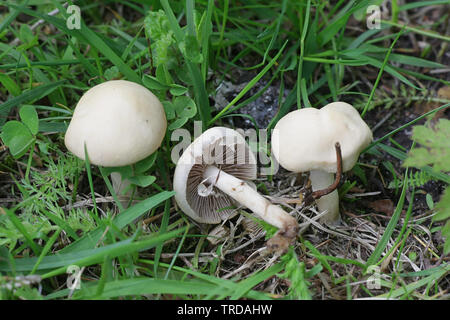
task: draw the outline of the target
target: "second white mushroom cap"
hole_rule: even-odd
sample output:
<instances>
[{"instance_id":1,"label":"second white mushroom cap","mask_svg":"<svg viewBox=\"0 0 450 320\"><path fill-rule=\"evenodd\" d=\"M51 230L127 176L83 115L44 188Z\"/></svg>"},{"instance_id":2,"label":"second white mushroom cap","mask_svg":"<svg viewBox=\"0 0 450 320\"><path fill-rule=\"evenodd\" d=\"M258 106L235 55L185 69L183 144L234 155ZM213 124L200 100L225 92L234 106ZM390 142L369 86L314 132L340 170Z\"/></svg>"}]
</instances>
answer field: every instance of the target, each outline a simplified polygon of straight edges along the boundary
<instances>
[{"instance_id":1,"label":"second white mushroom cap","mask_svg":"<svg viewBox=\"0 0 450 320\"><path fill-rule=\"evenodd\" d=\"M286 169L293 172L304 172L314 170L320 170L328 172L336 172L336 160L335 143L339 142L341 146L343 165L343 171L348 171L355 165L360 153L373 139L371 130L354 107L344 102L333 102L320 109L310 108L304 108L289 113L279 120L272 133L272 148L274 155L280 164Z\"/></svg>"},{"instance_id":2,"label":"second white mushroom cap","mask_svg":"<svg viewBox=\"0 0 450 320\"><path fill-rule=\"evenodd\" d=\"M372 140L372 133L369 127L363 120L356 109L346 102L333 102L320 109L310 108L305 108L291 112L279 120L272 134L272 148L274 156L285 169L295 172L310 172L311 187L313 191L323 190L329 187L335 179L333 173L337 172L338 162L336 143L339 143L342 156L342 171L348 171L355 165L360 153ZM321 218L321 222L332 224L338 223L340 219L339 210L339 198L337 190L331 192L316 199L317 206L321 212L328 212Z\"/></svg>"}]
</instances>

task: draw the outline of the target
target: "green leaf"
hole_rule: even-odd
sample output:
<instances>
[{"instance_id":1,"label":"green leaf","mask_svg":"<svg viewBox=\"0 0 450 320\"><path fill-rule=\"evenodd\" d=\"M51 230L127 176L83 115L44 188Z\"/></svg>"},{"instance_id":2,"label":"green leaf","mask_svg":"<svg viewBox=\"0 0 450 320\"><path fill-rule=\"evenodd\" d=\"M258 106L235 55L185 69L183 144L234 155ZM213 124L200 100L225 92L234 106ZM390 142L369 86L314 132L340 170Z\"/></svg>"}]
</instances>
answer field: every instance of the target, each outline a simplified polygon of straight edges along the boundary
<instances>
[{"instance_id":1,"label":"green leaf","mask_svg":"<svg viewBox=\"0 0 450 320\"><path fill-rule=\"evenodd\" d=\"M107 80L112 80L119 77L120 76L120 72L116 65L111 67L105 70L104 75L104 76L106 79Z\"/></svg>"},{"instance_id":2,"label":"green leaf","mask_svg":"<svg viewBox=\"0 0 450 320\"><path fill-rule=\"evenodd\" d=\"M177 119L169 125L168 129L173 130L177 129L183 126L190 118L194 117L197 113L197 107L195 101L190 98L186 96L180 96L174 98L173 103L168 102L162 103L165 107L166 113L169 114L171 119L175 118L174 113L177 115Z\"/></svg>"},{"instance_id":3,"label":"green leaf","mask_svg":"<svg viewBox=\"0 0 450 320\"><path fill-rule=\"evenodd\" d=\"M444 248L444 255L446 255L450 253L450 220L448 220L442 229L442 235L445 239Z\"/></svg>"},{"instance_id":4,"label":"green leaf","mask_svg":"<svg viewBox=\"0 0 450 320\"><path fill-rule=\"evenodd\" d=\"M8 147L13 157L17 159L23 156L34 142L34 138L29 129L21 122L13 120L6 123L3 127L3 131L1 135L2 140Z\"/></svg>"},{"instance_id":5,"label":"green leaf","mask_svg":"<svg viewBox=\"0 0 450 320\"><path fill-rule=\"evenodd\" d=\"M166 114L167 120L171 120L175 119L176 115L175 108L171 101L162 101L162 104L164 108Z\"/></svg>"},{"instance_id":6,"label":"green leaf","mask_svg":"<svg viewBox=\"0 0 450 320\"><path fill-rule=\"evenodd\" d=\"M424 166L419 168L425 172L432 177L448 184L450 184L450 177L449 175L442 172L437 172L434 170L429 166ZM378 142L377 147L397 158L397 159L405 161L407 158L407 154L397 149L387 145Z\"/></svg>"},{"instance_id":7,"label":"green leaf","mask_svg":"<svg viewBox=\"0 0 450 320\"><path fill-rule=\"evenodd\" d=\"M174 107L176 111L178 116L181 118L191 118L195 116L197 112L197 108L195 102L190 98L186 96L179 96L181 97L176 97L174 100Z\"/></svg>"},{"instance_id":8,"label":"green leaf","mask_svg":"<svg viewBox=\"0 0 450 320\"><path fill-rule=\"evenodd\" d=\"M450 186L445 189L445 190L443 195L439 202L439 203L436 204L437 213L433 218L434 221L441 221L446 219L450 219Z\"/></svg>"},{"instance_id":9,"label":"green leaf","mask_svg":"<svg viewBox=\"0 0 450 320\"><path fill-rule=\"evenodd\" d=\"M26 50L38 44L38 40L37 35L34 35L33 32L30 27L26 24L21 24L19 32L19 39L20 39L22 43L18 48L19 52L21 50Z\"/></svg>"},{"instance_id":10,"label":"green leaf","mask_svg":"<svg viewBox=\"0 0 450 320\"><path fill-rule=\"evenodd\" d=\"M164 90L168 89L168 86L162 83L156 78L152 76L148 75L144 75L143 80L142 78L144 86L151 90Z\"/></svg>"},{"instance_id":11,"label":"green leaf","mask_svg":"<svg viewBox=\"0 0 450 320\"><path fill-rule=\"evenodd\" d=\"M186 87L179 85L175 84L171 84L173 85L170 85L170 89L169 90L172 95L176 96L180 96L186 93L188 89Z\"/></svg>"},{"instance_id":12,"label":"green leaf","mask_svg":"<svg viewBox=\"0 0 450 320\"><path fill-rule=\"evenodd\" d=\"M434 129L428 127L424 125L422 126L415 126L413 130L413 139L418 143L424 147L420 148L416 148L410 151L407 158L404 163L404 166L422 167L426 165L431 165L435 171L450 171L450 120L446 119L440 119Z\"/></svg>"},{"instance_id":13,"label":"green leaf","mask_svg":"<svg viewBox=\"0 0 450 320\"><path fill-rule=\"evenodd\" d=\"M152 184L156 179L156 177L151 175L145 176L147 175L137 175L139 176L135 176L128 178L129 181L134 184L140 187L146 187Z\"/></svg>"},{"instance_id":14,"label":"green leaf","mask_svg":"<svg viewBox=\"0 0 450 320\"><path fill-rule=\"evenodd\" d=\"M39 255L41 251L42 248L33 241L33 237L29 234L24 225L18 217L14 211L4 208L2 209L16 229L24 236L25 240L31 249L33 250L34 254ZM0 264L2 263L0 260Z\"/></svg>"},{"instance_id":15,"label":"green leaf","mask_svg":"<svg viewBox=\"0 0 450 320\"><path fill-rule=\"evenodd\" d=\"M196 37L192 35L186 35L185 39L179 44L181 50L183 54L187 59L193 63L194 63L198 64L203 62L203 57L200 51L200 48Z\"/></svg>"},{"instance_id":16,"label":"green leaf","mask_svg":"<svg viewBox=\"0 0 450 320\"><path fill-rule=\"evenodd\" d=\"M157 157L158 152L155 152L146 158L140 161L135 164L135 173L143 173L152 167Z\"/></svg>"},{"instance_id":17,"label":"green leaf","mask_svg":"<svg viewBox=\"0 0 450 320\"><path fill-rule=\"evenodd\" d=\"M19 38L23 43L27 43L31 42L35 40L35 37L30 27L26 24L21 24L19 34Z\"/></svg>"},{"instance_id":18,"label":"green leaf","mask_svg":"<svg viewBox=\"0 0 450 320\"><path fill-rule=\"evenodd\" d=\"M162 64L156 67L155 75L157 80L162 84L166 86L166 88L169 88L169 85L173 83L174 81L171 76L169 70L169 69L166 64Z\"/></svg>"},{"instance_id":19,"label":"green leaf","mask_svg":"<svg viewBox=\"0 0 450 320\"><path fill-rule=\"evenodd\" d=\"M174 130L182 127L188 120L188 118L180 118L176 120L169 125L168 130Z\"/></svg>"},{"instance_id":20,"label":"green leaf","mask_svg":"<svg viewBox=\"0 0 450 320\"><path fill-rule=\"evenodd\" d=\"M21 94L20 95L8 100L0 105L0 127L5 122L6 116L10 113L11 109L25 102L30 102L41 98L49 94L59 87L62 83L67 80L62 80L55 82L51 83L42 85L26 91Z\"/></svg>"},{"instance_id":21,"label":"green leaf","mask_svg":"<svg viewBox=\"0 0 450 320\"><path fill-rule=\"evenodd\" d=\"M17 85L15 81L10 78L7 74L0 73L0 82L6 89L11 95L16 96L20 95L21 91L20 87Z\"/></svg>"},{"instance_id":22,"label":"green leaf","mask_svg":"<svg viewBox=\"0 0 450 320\"><path fill-rule=\"evenodd\" d=\"M21 107L19 111L19 114L22 121L29 129L33 135L37 135L39 128L39 122L38 115L33 105L26 105L22 107Z\"/></svg>"},{"instance_id":23,"label":"green leaf","mask_svg":"<svg viewBox=\"0 0 450 320\"><path fill-rule=\"evenodd\" d=\"M434 208L434 204L433 199L431 195L432 194L427 193L426 196L426 202L430 210L432 210Z\"/></svg>"},{"instance_id":24,"label":"green leaf","mask_svg":"<svg viewBox=\"0 0 450 320\"><path fill-rule=\"evenodd\" d=\"M153 57L153 65L157 67L164 64L166 65L175 64L176 62L174 50L170 48L175 44L175 40L173 32L170 27L169 21L163 9L158 11L149 11L144 20L144 26L147 38L149 38L151 45L150 45Z\"/></svg>"},{"instance_id":25,"label":"green leaf","mask_svg":"<svg viewBox=\"0 0 450 320\"><path fill-rule=\"evenodd\" d=\"M118 167L103 167L103 169L102 169L105 175L108 175L112 173L113 172L117 172L121 174L122 179L127 179L133 175L133 169L130 164L126 166Z\"/></svg>"},{"instance_id":26,"label":"green leaf","mask_svg":"<svg viewBox=\"0 0 450 320\"><path fill-rule=\"evenodd\" d=\"M280 278L290 280L291 284L288 290L288 296L294 299L307 300L311 300L312 298L310 293L308 289L309 284L306 280L306 272L305 263L299 261L294 251L291 247L287 253L281 257L282 261L286 264L285 268L285 272L279 275ZM311 274L315 273L313 271ZM321 268L321 265L318 266Z\"/></svg>"}]
</instances>

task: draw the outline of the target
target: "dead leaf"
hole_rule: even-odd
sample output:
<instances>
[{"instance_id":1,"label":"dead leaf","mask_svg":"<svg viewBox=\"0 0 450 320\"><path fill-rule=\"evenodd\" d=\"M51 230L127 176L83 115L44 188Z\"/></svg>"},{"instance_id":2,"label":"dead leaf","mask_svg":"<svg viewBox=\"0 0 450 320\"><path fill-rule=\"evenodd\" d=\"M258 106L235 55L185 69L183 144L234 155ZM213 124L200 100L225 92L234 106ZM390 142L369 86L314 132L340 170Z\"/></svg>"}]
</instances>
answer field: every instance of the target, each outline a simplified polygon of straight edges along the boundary
<instances>
[{"instance_id":1,"label":"dead leaf","mask_svg":"<svg viewBox=\"0 0 450 320\"><path fill-rule=\"evenodd\" d=\"M380 199L382 200L378 200L368 203L368 207L378 212L384 213L389 216L391 216L393 213L395 208L394 207L394 203L389 199Z\"/></svg>"},{"instance_id":2,"label":"dead leaf","mask_svg":"<svg viewBox=\"0 0 450 320\"><path fill-rule=\"evenodd\" d=\"M239 253L238 253L233 256L234 263L235 262L239 264L243 264L246 260L246 257L243 255Z\"/></svg>"},{"instance_id":3,"label":"dead leaf","mask_svg":"<svg viewBox=\"0 0 450 320\"><path fill-rule=\"evenodd\" d=\"M434 102L419 101L414 104L414 112L421 115L432 110L437 108L442 105L442 103ZM450 86L443 86L438 90L437 94L437 98L450 100ZM437 121L440 118L445 117L446 108L444 108L436 113L433 118L433 121Z\"/></svg>"}]
</instances>

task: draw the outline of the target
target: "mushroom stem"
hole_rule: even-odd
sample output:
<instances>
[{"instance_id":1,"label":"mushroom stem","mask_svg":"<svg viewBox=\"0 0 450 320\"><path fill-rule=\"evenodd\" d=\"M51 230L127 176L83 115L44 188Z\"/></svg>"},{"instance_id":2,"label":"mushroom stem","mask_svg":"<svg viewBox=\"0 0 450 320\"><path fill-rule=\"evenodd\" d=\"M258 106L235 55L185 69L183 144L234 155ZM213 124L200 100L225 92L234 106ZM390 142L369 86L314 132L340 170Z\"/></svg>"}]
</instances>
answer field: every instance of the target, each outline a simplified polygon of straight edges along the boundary
<instances>
[{"instance_id":1,"label":"mushroom stem","mask_svg":"<svg viewBox=\"0 0 450 320\"><path fill-rule=\"evenodd\" d=\"M117 172L112 172L110 175L112 183L113 188L123 208L120 209L127 209L129 204L129 200L131 199L132 191L130 188L124 195L123 192L131 185L131 181L127 179L122 179L121 173Z\"/></svg>"},{"instance_id":2,"label":"mushroom stem","mask_svg":"<svg viewBox=\"0 0 450 320\"><path fill-rule=\"evenodd\" d=\"M337 167L336 176L333 183L325 188L313 192L312 194L312 198L317 199L321 197L331 193L335 190L336 190L340 182L340 181L342 174L342 157L340 143L336 141L335 145L337 162Z\"/></svg>"},{"instance_id":3,"label":"mushroom stem","mask_svg":"<svg viewBox=\"0 0 450 320\"><path fill-rule=\"evenodd\" d=\"M287 238L295 239L297 233L298 227L297 221L280 207L271 203L244 181L237 178L221 170L214 166L210 165L206 169L204 173L204 178L210 178L210 182L214 183L214 185L239 203L251 210L265 221L272 225L277 226L280 230L280 234Z\"/></svg>"},{"instance_id":4,"label":"mushroom stem","mask_svg":"<svg viewBox=\"0 0 450 320\"><path fill-rule=\"evenodd\" d=\"M327 209L328 213L321 218L320 222L325 223L334 224L338 223L340 219L339 208L339 197L336 189L333 191L323 196L316 200L317 206L321 212ZM312 189L313 191L320 190L327 188L335 181L334 174L330 173L320 170L311 170L310 173L310 178Z\"/></svg>"},{"instance_id":5,"label":"mushroom stem","mask_svg":"<svg viewBox=\"0 0 450 320\"><path fill-rule=\"evenodd\" d=\"M335 142L337 168L335 179L333 175L334 174L319 170L314 170L310 171L310 178L312 190L314 192L306 194L304 202L307 206L315 200L320 211L328 210L328 213L319 220L323 223L336 224L340 221L339 208L339 197L336 189L339 185L342 174L342 156L340 142Z\"/></svg>"}]
</instances>

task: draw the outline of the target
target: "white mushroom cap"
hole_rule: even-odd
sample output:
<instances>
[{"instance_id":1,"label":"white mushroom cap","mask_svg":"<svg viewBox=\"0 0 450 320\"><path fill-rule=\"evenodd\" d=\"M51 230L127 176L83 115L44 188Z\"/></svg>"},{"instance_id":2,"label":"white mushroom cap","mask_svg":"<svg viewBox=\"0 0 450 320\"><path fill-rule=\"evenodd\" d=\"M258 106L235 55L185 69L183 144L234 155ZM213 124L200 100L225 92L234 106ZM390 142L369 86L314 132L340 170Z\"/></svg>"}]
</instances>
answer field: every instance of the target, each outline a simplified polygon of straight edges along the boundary
<instances>
[{"instance_id":1,"label":"white mushroom cap","mask_svg":"<svg viewBox=\"0 0 450 320\"><path fill-rule=\"evenodd\" d=\"M115 80L102 83L88 90L81 98L76 107L65 136L65 146L79 158L84 159L84 144L86 144L88 155L91 163L108 167L129 165L145 158L151 154L160 146L165 134L167 125L166 117L162 104L155 95L143 86L133 82L122 80Z\"/></svg>"},{"instance_id":2,"label":"white mushroom cap","mask_svg":"<svg viewBox=\"0 0 450 320\"><path fill-rule=\"evenodd\" d=\"M199 186L203 186L204 173L208 165L215 165L223 171L237 178L244 180L252 180L256 178L257 169L255 157L249 148L243 136L234 130L223 127L214 127L207 130L192 143L184 152L178 161L174 175L173 188L176 193L175 198L182 211L198 222L212 224L218 223L229 218L236 211L232 209L222 209L234 205L235 201L229 196L215 186L209 195L199 195Z\"/></svg>"},{"instance_id":3,"label":"white mushroom cap","mask_svg":"<svg viewBox=\"0 0 450 320\"><path fill-rule=\"evenodd\" d=\"M362 119L357 110L349 104L344 102L333 102L320 109L310 108L304 108L289 113L279 120L272 134L272 146L273 154L281 165L286 169L293 172L302 172L314 170L321 170L329 172L336 172L336 158L335 143L339 142L341 146L343 165L343 171L348 171L354 166L360 153L373 139L372 133L368 126Z\"/></svg>"}]
</instances>

